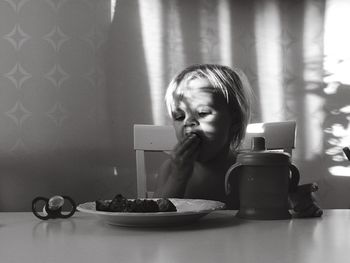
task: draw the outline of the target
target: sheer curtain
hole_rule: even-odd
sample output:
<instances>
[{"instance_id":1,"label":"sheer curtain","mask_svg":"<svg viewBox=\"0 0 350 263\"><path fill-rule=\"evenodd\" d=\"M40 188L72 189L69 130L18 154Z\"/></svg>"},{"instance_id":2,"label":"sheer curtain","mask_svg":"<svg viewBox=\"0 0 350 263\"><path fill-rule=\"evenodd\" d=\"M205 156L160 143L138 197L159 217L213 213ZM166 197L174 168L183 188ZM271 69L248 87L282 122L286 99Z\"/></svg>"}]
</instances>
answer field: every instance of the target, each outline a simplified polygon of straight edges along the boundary
<instances>
[{"instance_id":1,"label":"sheer curtain","mask_svg":"<svg viewBox=\"0 0 350 263\"><path fill-rule=\"evenodd\" d=\"M256 99L254 105L253 122L263 122L296 119L298 129L295 161L300 168L304 182L317 181L321 188L319 195L323 206L349 206L350 199L346 189L350 183L350 167L342 152L342 147L350 145L350 80L348 74L350 67L350 38L348 33L350 2L346 0L309 0L289 1L267 0L190 0L120 0L116 2L110 34L107 64L109 109L113 120L112 130L115 146L120 148L119 160L133 160L132 143L132 124L138 123L169 124L163 99L167 84L175 73L187 66L196 63L218 63L241 68L245 72L253 87Z\"/></svg>"}]
</instances>

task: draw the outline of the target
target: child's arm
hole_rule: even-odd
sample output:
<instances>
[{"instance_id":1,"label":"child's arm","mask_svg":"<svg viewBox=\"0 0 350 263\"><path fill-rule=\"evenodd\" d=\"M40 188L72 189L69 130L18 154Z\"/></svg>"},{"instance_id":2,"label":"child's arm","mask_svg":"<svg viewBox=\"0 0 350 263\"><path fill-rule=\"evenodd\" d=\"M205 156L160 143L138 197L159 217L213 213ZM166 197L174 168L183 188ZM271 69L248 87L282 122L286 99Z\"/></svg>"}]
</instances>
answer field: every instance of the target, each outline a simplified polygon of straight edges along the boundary
<instances>
[{"instance_id":1,"label":"child's arm","mask_svg":"<svg viewBox=\"0 0 350 263\"><path fill-rule=\"evenodd\" d=\"M197 156L200 140L197 135L193 134L177 144L172 152L171 158L164 163L160 168L157 181L157 185L156 190L154 194L155 197L162 197L166 198L175 197L182 198L185 192L188 180L190 177L193 171L194 162Z\"/></svg>"},{"instance_id":2,"label":"child's arm","mask_svg":"<svg viewBox=\"0 0 350 263\"><path fill-rule=\"evenodd\" d=\"M160 168L158 174L156 189L155 194L154 192L154 197L166 198L175 197L181 198L184 194L187 182L186 180L174 180L173 176L170 176L171 170L171 160L169 159L164 162Z\"/></svg>"}]
</instances>

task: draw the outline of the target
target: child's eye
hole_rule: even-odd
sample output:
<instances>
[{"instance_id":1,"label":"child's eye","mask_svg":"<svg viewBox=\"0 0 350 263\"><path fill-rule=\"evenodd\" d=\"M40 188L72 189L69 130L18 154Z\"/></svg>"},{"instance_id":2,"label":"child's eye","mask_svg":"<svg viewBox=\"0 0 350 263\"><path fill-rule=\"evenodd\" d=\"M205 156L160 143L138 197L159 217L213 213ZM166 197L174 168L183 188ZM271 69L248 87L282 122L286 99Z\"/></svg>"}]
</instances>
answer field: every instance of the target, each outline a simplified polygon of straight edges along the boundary
<instances>
[{"instance_id":1,"label":"child's eye","mask_svg":"<svg viewBox=\"0 0 350 263\"><path fill-rule=\"evenodd\" d=\"M173 119L177 121L180 121L184 119L185 115L182 113L173 113Z\"/></svg>"},{"instance_id":2,"label":"child's eye","mask_svg":"<svg viewBox=\"0 0 350 263\"><path fill-rule=\"evenodd\" d=\"M211 112L209 111L201 111L199 112L198 113L199 117L205 117L211 114Z\"/></svg>"}]
</instances>

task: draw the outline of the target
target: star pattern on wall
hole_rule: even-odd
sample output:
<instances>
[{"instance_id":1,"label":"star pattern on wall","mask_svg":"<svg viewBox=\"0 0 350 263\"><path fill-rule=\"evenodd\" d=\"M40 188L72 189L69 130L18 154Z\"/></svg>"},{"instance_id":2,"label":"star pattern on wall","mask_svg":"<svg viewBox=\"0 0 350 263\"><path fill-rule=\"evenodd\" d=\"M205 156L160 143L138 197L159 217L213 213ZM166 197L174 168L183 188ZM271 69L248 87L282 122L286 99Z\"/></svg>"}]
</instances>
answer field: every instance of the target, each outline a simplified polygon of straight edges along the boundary
<instances>
[{"instance_id":1,"label":"star pattern on wall","mask_svg":"<svg viewBox=\"0 0 350 263\"><path fill-rule=\"evenodd\" d=\"M20 9L22 8L25 3L29 2L29 0L3 0L10 4L13 9L16 13L19 13Z\"/></svg>"},{"instance_id":2,"label":"star pattern on wall","mask_svg":"<svg viewBox=\"0 0 350 263\"><path fill-rule=\"evenodd\" d=\"M84 73L84 78L88 80L94 88L95 87L96 87L100 85L100 84L104 82L105 78L105 76L103 70L102 71L101 67L93 67L89 69L85 75Z\"/></svg>"},{"instance_id":3,"label":"star pattern on wall","mask_svg":"<svg viewBox=\"0 0 350 263\"><path fill-rule=\"evenodd\" d=\"M45 74L45 78L46 78L52 82L54 86L60 88L63 82L69 78L69 74L63 70L61 66L59 64L55 64L51 70L47 73Z\"/></svg>"},{"instance_id":4,"label":"star pattern on wall","mask_svg":"<svg viewBox=\"0 0 350 263\"><path fill-rule=\"evenodd\" d=\"M29 151L25 145L22 139L20 138L19 138L10 150L10 153L14 156L18 156L22 155L26 153L29 153Z\"/></svg>"},{"instance_id":5,"label":"star pattern on wall","mask_svg":"<svg viewBox=\"0 0 350 263\"><path fill-rule=\"evenodd\" d=\"M7 40L12 44L15 49L15 50L19 50L25 42L29 39L30 39L30 36L24 32L21 28L19 24L16 24L11 32L5 35L3 38Z\"/></svg>"},{"instance_id":6,"label":"star pattern on wall","mask_svg":"<svg viewBox=\"0 0 350 263\"><path fill-rule=\"evenodd\" d=\"M63 33L60 27L58 26L54 26L52 30L47 34L43 37L43 39L48 41L52 46L55 51L58 52L63 44L64 43L70 39L71 38L64 33Z\"/></svg>"},{"instance_id":7,"label":"star pattern on wall","mask_svg":"<svg viewBox=\"0 0 350 263\"><path fill-rule=\"evenodd\" d=\"M94 26L95 27L91 27L91 28L86 35L82 37L82 40L86 42L91 46L92 50L96 51L98 49L106 42L106 37L104 33L103 35L103 32L99 30Z\"/></svg>"},{"instance_id":8,"label":"star pattern on wall","mask_svg":"<svg viewBox=\"0 0 350 263\"><path fill-rule=\"evenodd\" d=\"M53 107L47 112L46 111L46 115L52 119L55 123L57 126L61 126L63 121L68 117L67 110L63 107L61 103L57 102L58 103L55 103Z\"/></svg>"},{"instance_id":9,"label":"star pattern on wall","mask_svg":"<svg viewBox=\"0 0 350 263\"><path fill-rule=\"evenodd\" d=\"M23 85L24 82L32 77L32 75L25 70L24 69L20 63L16 63L16 64L8 73L4 74L5 77L11 80L11 81L15 86L17 89L21 89Z\"/></svg>"},{"instance_id":10,"label":"star pattern on wall","mask_svg":"<svg viewBox=\"0 0 350 263\"><path fill-rule=\"evenodd\" d=\"M9 111L5 112L5 115L12 119L17 126L21 126L25 120L29 118L32 114L31 112L24 107L20 101L17 101L16 103Z\"/></svg>"},{"instance_id":11,"label":"star pattern on wall","mask_svg":"<svg viewBox=\"0 0 350 263\"><path fill-rule=\"evenodd\" d=\"M67 2L67 0L46 0L46 2L54 9L52 10L58 11L65 2Z\"/></svg>"}]
</instances>

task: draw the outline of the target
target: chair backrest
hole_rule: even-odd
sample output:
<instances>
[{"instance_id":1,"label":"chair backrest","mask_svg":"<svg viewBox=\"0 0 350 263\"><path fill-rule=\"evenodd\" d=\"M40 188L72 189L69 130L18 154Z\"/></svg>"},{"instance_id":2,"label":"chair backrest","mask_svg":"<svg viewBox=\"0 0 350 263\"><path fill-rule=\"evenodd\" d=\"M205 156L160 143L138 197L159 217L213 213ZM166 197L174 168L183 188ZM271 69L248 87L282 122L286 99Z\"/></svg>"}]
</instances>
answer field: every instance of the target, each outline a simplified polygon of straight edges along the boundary
<instances>
[{"instance_id":1,"label":"chair backrest","mask_svg":"<svg viewBox=\"0 0 350 263\"><path fill-rule=\"evenodd\" d=\"M154 152L164 152L171 151L177 142L174 128L170 126L146 125L140 124L134 124L134 149L136 153L137 187L137 193L139 198L150 197L152 192L147 192L147 180L145 160L145 152L149 151ZM256 123L248 125L245 139L241 145L240 150L244 151L250 149L251 141L251 137L264 137L266 141L266 148L269 150L282 150L292 155L292 149L295 148L296 122L294 121L286 121L284 122Z\"/></svg>"}]
</instances>

